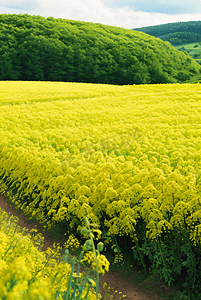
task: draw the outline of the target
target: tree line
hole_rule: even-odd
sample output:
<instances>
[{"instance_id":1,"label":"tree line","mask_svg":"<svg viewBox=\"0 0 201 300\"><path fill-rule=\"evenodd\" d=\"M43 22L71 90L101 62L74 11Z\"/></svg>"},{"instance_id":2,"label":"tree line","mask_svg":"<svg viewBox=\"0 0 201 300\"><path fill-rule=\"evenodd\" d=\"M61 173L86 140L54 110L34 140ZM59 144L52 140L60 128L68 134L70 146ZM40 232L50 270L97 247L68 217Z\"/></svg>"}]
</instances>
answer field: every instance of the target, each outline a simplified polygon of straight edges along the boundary
<instances>
[{"instance_id":1,"label":"tree line","mask_svg":"<svg viewBox=\"0 0 201 300\"><path fill-rule=\"evenodd\" d=\"M169 41L172 45L179 45L187 43L200 42L201 42L201 35L199 33L189 32L174 32L176 33L171 33L166 36L163 40Z\"/></svg>"},{"instance_id":2,"label":"tree line","mask_svg":"<svg viewBox=\"0 0 201 300\"><path fill-rule=\"evenodd\" d=\"M99 83L116 84L139 84L156 83L179 82L190 78L192 75L200 72L200 66L186 53L180 52L173 48L170 43L162 41L146 34L137 31L87 22L82 22L50 17L46 18L39 16L31 16L27 14L20 15L12 14L0 14L0 80L34 80Z\"/></svg>"},{"instance_id":3,"label":"tree line","mask_svg":"<svg viewBox=\"0 0 201 300\"><path fill-rule=\"evenodd\" d=\"M194 33L201 35L201 21L188 21L186 22L180 22L170 23L152 26L137 28L133 29L153 36L158 37L163 39L165 35L166 36L169 35L169 34L185 32Z\"/></svg>"}]
</instances>

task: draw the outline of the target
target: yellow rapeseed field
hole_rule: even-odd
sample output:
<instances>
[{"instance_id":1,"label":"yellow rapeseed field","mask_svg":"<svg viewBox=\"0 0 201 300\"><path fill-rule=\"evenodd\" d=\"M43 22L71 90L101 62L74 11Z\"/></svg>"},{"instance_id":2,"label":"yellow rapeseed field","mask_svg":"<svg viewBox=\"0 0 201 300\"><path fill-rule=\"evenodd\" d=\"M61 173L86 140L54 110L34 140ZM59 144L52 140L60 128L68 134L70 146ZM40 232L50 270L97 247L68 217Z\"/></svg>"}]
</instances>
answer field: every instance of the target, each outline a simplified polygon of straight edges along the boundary
<instances>
[{"instance_id":1,"label":"yellow rapeseed field","mask_svg":"<svg viewBox=\"0 0 201 300\"><path fill-rule=\"evenodd\" d=\"M144 237L151 240L176 238L185 236L194 247L200 247L201 233L201 204L200 200L201 182L201 84L174 84L119 86L77 83L39 82L0 82L0 168L1 192L9 196L13 202L27 214L31 214L50 227L55 224L66 224L70 230L79 232L83 224L85 215L92 222L97 223L105 234L110 237L121 238L126 237L130 242L130 247L135 247L140 238L140 234L144 232Z\"/></svg>"}]
</instances>

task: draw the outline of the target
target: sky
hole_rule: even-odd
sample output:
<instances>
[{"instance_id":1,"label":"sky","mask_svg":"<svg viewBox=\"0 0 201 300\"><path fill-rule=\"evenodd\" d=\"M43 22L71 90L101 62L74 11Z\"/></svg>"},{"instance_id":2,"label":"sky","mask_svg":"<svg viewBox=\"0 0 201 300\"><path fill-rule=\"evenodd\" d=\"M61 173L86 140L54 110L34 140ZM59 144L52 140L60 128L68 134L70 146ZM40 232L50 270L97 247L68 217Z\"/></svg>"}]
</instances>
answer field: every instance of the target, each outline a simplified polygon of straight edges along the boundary
<instances>
[{"instance_id":1,"label":"sky","mask_svg":"<svg viewBox=\"0 0 201 300\"><path fill-rule=\"evenodd\" d=\"M55 18L60 18L90 22L121 27L129 29L175 22L192 21L196 21L201 20L201 0L121 0L0 0L0 14L22 14L27 13L31 15L38 15L46 17L52 16Z\"/></svg>"}]
</instances>

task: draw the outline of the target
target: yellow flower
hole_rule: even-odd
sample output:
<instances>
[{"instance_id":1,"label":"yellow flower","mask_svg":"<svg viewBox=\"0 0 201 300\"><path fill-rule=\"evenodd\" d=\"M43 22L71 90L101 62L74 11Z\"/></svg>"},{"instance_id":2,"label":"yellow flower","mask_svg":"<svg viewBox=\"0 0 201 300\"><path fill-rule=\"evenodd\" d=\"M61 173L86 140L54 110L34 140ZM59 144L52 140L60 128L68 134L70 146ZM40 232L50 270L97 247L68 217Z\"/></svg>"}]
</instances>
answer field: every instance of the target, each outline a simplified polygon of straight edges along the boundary
<instances>
[{"instance_id":1,"label":"yellow flower","mask_svg":"<svg viewBox=\"0 0 201 300\"><path fill-rule=\"evenodd\" d=\"M4 232L0 231L0 258L2 257L6 249L7 245L9 241L7 236Z\"/></svg>"},{"instance_id":2,"label":"yellow flower","mask_svg":"<svg viewBox=\"0 0 201 300\"><path fill-rule=\"evenodd\" d=\"M1 277L3 273L8 267L7 263L3 260L0 259L0 277Z\"/></svg>"},{"instance_id":3,"label":"yellow flower","mask_svg":"<svg viewBox=\"0 0 201 300\"><path fill-rule=\"evenodd\" d=\"M96 287L96 281L94 279L90 278L88 278L88 280L92 285L92 287Z\"/></svg>"}]
</instances>

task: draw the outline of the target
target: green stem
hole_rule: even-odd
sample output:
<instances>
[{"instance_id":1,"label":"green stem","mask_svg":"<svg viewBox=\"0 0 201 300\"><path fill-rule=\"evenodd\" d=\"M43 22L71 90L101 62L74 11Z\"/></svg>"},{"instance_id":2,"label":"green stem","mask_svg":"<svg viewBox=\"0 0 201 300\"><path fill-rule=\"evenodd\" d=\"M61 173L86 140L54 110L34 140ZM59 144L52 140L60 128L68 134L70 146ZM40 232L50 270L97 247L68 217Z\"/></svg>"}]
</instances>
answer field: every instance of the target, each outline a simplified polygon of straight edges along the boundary
<instances>
[{"instance_id":1,"label":"green stem","mask_svg":"<svg viewBox=\"0 0 201 300\"><path fill-rule=\"evenodd\" d=\"M87 218L86 217L87 225L87 226L90 232L90 238L92 246L92 248L93 252L96 265L96 298L99 299L99 294L98 296L99 288L99 272L98 261L97 257L96 252L97 251L99 255L99 251L95 249L95 247L92 234L91 231L90 224Z\"/></svg>"},{"instance_id":2,"label":"green stem","mask_svg":"<svg viewBox=\"0 0 201 300\"><path fill-rule=\"evenodd\" d=\"M163 262L163 264L165 268L166 277L168 280L169 275L168 277L167 269L167 266L165 261L164 258L161 247L160 243L160 239L159 241L158 237L156 237L157 241L158 248Z\"/></svg>"},{"instance_id":3,"label":"green stem","mask_svg":"<svg viewBox=\"0 0 201 300\"><path fill-rule=\"evenodd\" d=\"M73 275L75 260L73 257L71 264L71 271L69 280L67 292L66 293L65 300L68 300L68 297L70 293L72 283Z\"/></svg>"},{"instance_id":4,"label":"green stem","mask_svg":"<svg viewBox=\"0 0 201 300\"><path fill-rule=\"evenodd\" d=\"M138 252L140 256L140 259L142 263L145 273L148 279L148 273L147 275L146 267L144 263L143 258L141 254L141 252L138 244L136 240L137 239L134 239Z\"/></svg>"}]
</instances>

